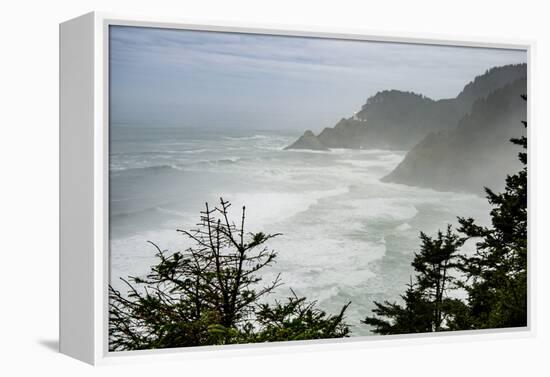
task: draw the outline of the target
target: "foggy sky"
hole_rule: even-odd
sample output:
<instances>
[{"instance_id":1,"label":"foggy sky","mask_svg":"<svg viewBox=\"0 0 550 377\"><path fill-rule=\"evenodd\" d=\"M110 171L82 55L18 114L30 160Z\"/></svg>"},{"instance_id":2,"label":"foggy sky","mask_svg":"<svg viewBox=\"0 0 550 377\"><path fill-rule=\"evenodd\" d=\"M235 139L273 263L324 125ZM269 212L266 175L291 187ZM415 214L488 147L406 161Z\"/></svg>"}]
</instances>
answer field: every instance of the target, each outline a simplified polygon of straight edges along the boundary
<instances>
[{"instance_id":1,"label":"foggy sky","mask_svg":"<svg viewBox=\"0 0 550 377\"><path fill-rule=\"evenodd\" d=\"M125 126L240 127L263 129L310 129L318 131L357 111L366 100L380 90L396 89L420 93L434 99L455 97L468 82L491 67L527 61L526 51L435 46L242 34L112 26L110 30L110 68L111 120Z\"/></svg>"}]
</instances>

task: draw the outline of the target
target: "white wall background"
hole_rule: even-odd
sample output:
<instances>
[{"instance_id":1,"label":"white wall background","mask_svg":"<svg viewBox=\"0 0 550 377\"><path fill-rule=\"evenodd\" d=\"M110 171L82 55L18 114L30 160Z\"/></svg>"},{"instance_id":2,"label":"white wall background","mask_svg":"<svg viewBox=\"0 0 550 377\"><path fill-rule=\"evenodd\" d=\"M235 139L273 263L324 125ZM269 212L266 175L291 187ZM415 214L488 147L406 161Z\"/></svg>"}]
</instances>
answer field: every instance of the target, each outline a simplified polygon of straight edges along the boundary
<instances>
[{"instance_id":1,"label":"white wall background","mask_svg":"<svg viewBox=\"0 0 550 377\"><path fill-rule=\"evenodd\" d=\"M2 2L0 15L1 63L0 147L1 181L0 230L0 374L5 376L20 375L97 375L118 376L205 375L317 376L418 375L472 376L485 375L544 375L550 372L549 275L548 218L544 215L548 210L548 149L550 120L548 116L550 83L550 13L544 1L485 1L473 0L447 1L287 0L154 0L62 0L42 1L20 0ZM534 194L531 198L536 217L531 240L536 248L536 296L537 334L535 338L443 343L432 341L412 346L400 345L302 353L298 347L292 354L217 359L93 368L54 352L57 346L58 294L58 23L92 10L198 19L355 28L383 32L411 32L465 37L524 38L537 40L537 48L533 63L534 83L531 98L535 110L530 127L536 127L536 137L529 140L536 161L529 162Z\"/></svg>"}]
</instances>

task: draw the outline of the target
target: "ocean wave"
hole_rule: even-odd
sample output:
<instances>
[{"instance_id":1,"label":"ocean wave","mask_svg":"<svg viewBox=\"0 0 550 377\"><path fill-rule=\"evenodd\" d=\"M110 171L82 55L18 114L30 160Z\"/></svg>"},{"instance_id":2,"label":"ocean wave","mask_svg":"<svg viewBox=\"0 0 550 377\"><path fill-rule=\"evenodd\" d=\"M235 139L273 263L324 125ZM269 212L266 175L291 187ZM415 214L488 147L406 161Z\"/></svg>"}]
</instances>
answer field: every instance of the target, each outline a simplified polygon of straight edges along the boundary
<instances>
[{"instance_id":1,"label":"ocean wave","mask_svg":"<svg viewBox=\"0 0 550 377\"><path fill-rule=\"evenodd\" d=\"M386 168L391 171L391 167L393 167L394 166L393 161L389 165L387 162L378 160L354 160L351 159L347 160L340 160L336 161L337 163L349 165L359 168L370 168L375 167Z\"/></svg>"},{"instance_id":2,"label":"ocean wave","mask_svg":"<svg viewBox=\"0 0 550 377\"><path fill-rule=\"evenodd\" d=\"M300 149L288 149L283 151L293 153L301 154L299 153L316 154L331 154L332 152L332 150L322 151L324 150L318 150Z\"/></svg>"},{"instance_id":3,"label":"ocean wave","mask_svg":"<svg viewBox=\"0 0 550 377\"><path fill-rule=\"evenodd\" d=\"M271 191L267 192L243 193L238 193L226 195L229 200L237 207L246 205L248 214L247 222L254 228L260 229L271 225L275 222L279 222L283 221L309 209L323 199L344 194L350 191L347 186L343 186L332 189L324 190L305 190L302 192L277 192Z\"/></svg>"},{"instance_id":4,"label":"ocean wave","mask_svg":"<svg viewBox=\"0 0 550 377\"><path fill-rule=\"evenodd\" d=\"M207 163L216 164L232 164L237 163L241 161L243 161L246 159L239 157L229 157L225 158L212 160L206 160Z\"/></svg>"},{"instance_id":5,"label":"ocean wave","mask_svg":"<svg viewBox=\"0 0 550 377\"><path fill-rule=\"evenodd\" d=\"M165 208L165 206L152 206L149 207L132 211L121 212L110 215L110 220L115 221L121 219L132 217L137 217L145 215L150 215L154 213L173 216L178 217L185 218L190 216L190 214L183 212L171 209Z\"/></svg>"},{"instance_id":6,"label":"ocean wave","mask_svg":"<svg viewBox=\"0 0 550 377\"><path fill-rule=\"evenodd\" d=\"M112 167L111 165L110 172L116 175L120 175L121 173L128 174L139 174L156 173L166 171L175 170L180 171L184 171L184 167L180 165L174 164L165 164L161 165L156 165L140 167Z\"/></svg>"},{"instance_id":7,"label":"ocean wave","mask_svg":"<svg viewBox=\"0 0 550 377\"><path fill-rule=\"evenodd\" d=\"M130 167L111 164L110 168L110 172L116 176L122 174L141 174L156 173L172 171L176 171L183 172L196 166L215 166L237 164L241 162L251 161L254 160L250 158L232 157L225 157L227 158L214 159L210 160L206 159L170 164L164 164L145 166L136 166Z\"/></svg>"},{"instance_id":8,"label":"ocean wave","mask_svg":"<svg viewBox=\"0 0 550 377\"><path fill-rule=\"evenodd\" d=\"M210 149L206 149L202 148L202 149L187 150L179 151L174 151L174 153L192 154L204 153L207 152L211 151Z\"/></svg>"},{"instance_id":9,"label":"ocean wave","mask_svg":"<svg viewBox=\"0 0 550 377\"><path fill-rule=\"evenodd\" d=\"M261 135L258 134L251 136L234 137L228 136L224 136L223 139L227 140L238 141L253 140L257 140L268 139L269 137L265 135Z\"/></svg>"}]
</instances>

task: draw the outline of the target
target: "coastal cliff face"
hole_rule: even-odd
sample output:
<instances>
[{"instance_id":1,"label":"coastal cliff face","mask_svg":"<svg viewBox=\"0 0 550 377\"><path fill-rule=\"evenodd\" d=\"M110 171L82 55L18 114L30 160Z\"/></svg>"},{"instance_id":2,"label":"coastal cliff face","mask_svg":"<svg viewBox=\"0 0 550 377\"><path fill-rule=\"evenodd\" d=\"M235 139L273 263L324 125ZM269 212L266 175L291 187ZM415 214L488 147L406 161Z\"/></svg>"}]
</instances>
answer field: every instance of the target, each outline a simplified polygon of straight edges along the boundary
<instances>
[{"instance_id":1,"label":"coastal cliff face","mask_svg":"<svg viewBox=\"0 0 550 377\"><path fill-rule=\"evenodd\" d=\"M455 129L429 134L408 153L403 161L389 174L382 181L432 188L439 190L460 191L482 193L482 188L487 187L498 191L503 189L505 175L521 169L517 157L518 147L509 142L509 138L517 138L527 133L521 122L526 119L527 111L526 102L519 96L526 93L527 87L526 76L493 92L485 98L478 99L473 105L470 113L462 118Z\"/></svg>"},{"instance_id":2,"label":"coastal cliff face","mask_svg":"<svg viewBox=\"0 0 550 377\"><path fill-rule=\"evenodd\" d=\"M367 148L407 150L411 148L430 132L449 129L456 125L459 118L465 114L467 106L462 101L452 100L443 100L435 101L419 94L392 90L380 92L370 98L357 115L367 119L367 136L363 142L362 147Z\"/></svg>"},{"instance_id":3,"label":"coastal cliff face","mask_svg":"<svg viewBox=\"0 0 550 377\"><path fill-rule=\"evenodd\" d=\"M308 149L323 150L333 148L372 149L386 149L409 150L424 139L429 133L450 130L456 127L459 120L467 114L476 100L487 97L492 92L526 75L526 64L521 64L492 68L466 85L456 98L438 100L436 101L419 94L394 90L382 91L369 98L366 103L353 117L341 119L334 127L328 127L316 136L310 131L306 132L302 137L285 149Z\"/></svg>"},{"instance_id":4,"label":"coastal cliff face","mask_svg":"<svg viewBox=\"0 0 550 377\"><path fill-rule=\"evenodd\" d=\"M285 148L286 150L291 149L301 149L314 150L329 151L328 147L323 144L314 134L311 130L307 130L299 139L292 144Z\"/></svg>"},{"instance_id":5,"label":"coastal cliff face","mask_svg":"<svg viewBox=\"0 0 550 377\"><path fill-rule=\"evenodd\" d=\"M367 129L366 122L362 120L350 118L351 119L341 119L333 128L325 128L317 137L320 142L329 148L347 148L358 149L362 147L367 139Z\"/></svg>"}]
</instances>

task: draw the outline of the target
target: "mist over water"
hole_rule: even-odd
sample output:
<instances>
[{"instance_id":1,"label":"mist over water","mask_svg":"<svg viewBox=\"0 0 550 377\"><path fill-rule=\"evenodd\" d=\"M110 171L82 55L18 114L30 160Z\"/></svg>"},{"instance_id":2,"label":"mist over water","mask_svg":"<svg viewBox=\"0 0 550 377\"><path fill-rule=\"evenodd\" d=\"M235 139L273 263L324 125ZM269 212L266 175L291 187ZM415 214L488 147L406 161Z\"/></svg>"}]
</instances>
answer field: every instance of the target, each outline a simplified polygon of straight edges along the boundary
<instances>
[{"instance_id":1,"label":"mist over water","mask_svg":"<svg viewBox=\"0 0 550 377\"><path fill-rule=\"evenodd\" d=\"M449 223L456 224L456 216L473 216L482 224L488 221L488 206L485 199L474 195L442 192L396 184L382 183L378 180L394 169L405 156L405 152L377 150L333 150L329 152L316 152L299 150L288 151L282 150L300 135L294 132L238 129L160 128L125 127L114 124L110 130L110 279L115 288L125 290L119 277L144 276L155 261L155 249L146 241L153 241L162 249L180 252L192 244L175 229L192 229L198 221L205 202L215 205L220 197L233 202L230 215L236 220L240 218L242 206L246 206L246 231L283 234L267 244L279 253L275 265L263 271L265 279L271 280L280 272L283 284L268 300L283 299L291 294L290 288L311 300L317 300L321 308L337 313L347 301L352 301L346 317L354 335L369 335L369 328L358 321L371 314L374 300L397 300L412 275L411 259L419 244L418 237L419 230L432 234Z\"/></svg>"}]
</instances>

